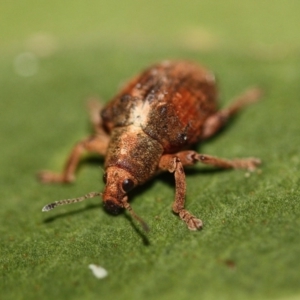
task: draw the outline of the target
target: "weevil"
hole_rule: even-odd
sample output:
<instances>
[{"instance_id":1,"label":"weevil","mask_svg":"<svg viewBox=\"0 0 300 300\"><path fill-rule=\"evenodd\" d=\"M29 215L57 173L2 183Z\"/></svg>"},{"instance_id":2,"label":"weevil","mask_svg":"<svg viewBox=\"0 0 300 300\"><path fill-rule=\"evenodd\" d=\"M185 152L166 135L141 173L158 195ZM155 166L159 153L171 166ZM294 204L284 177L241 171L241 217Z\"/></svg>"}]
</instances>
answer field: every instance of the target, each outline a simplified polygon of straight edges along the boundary
<instances>
[{"instance_id":1,"label":"weevil","mask_svg":"<svg viewBox=\"0 0 300 300\"><path fill-rule=\"evenodd\" d=\"M93 152L105 157L105 172L103 177L105 185L104 193L92 192L82 197L58 201L44 206L43 211L47 211L59 205L77 202L96 196L101 195L105 209L110 213L116 215L125 209L147 229L147 225L132 209L128 201L128 193L134 188L143 184L157 174L163 171L173 173L175 178L175 198L172 209L187 225L190 230L200 230L203 225L202 221L185 209L185 201L186 187L184 167L194 165L198 162L220 168L246 169L252 171L260 164L260 160L252 157L239 159L225 159L201 153L191 150L193 145L209 138L215 134L227 123L229 119L245 106L258 100L261 94L260 88L251 88L236 98L228 108L218 110L217 95L217 89L214 75L206 69L192 62L182 61L164 61L150 67L129 81L118 93L115 97L102 108L100 104L94 101L90 103L90 114L94 130L94 134L75 145L68 158L62 173L58 174L48 171L39 172L39 179L45 183L69 183L74 181L77 167L83 152Z\"/></svg>"}]
</instances>

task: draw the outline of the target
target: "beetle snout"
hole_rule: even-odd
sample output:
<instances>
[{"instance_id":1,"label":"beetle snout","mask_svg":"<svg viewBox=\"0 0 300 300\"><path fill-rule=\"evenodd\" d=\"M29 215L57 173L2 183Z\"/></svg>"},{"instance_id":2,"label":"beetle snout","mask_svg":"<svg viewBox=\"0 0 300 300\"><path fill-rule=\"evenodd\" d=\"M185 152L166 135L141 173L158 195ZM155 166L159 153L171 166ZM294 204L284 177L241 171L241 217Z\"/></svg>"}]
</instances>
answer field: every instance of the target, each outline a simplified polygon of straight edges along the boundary
<instances>
[{"instance_id":1,"label":"beetle snout","mask_svg":"<svg viewBox=\"0 0 300 300\"><path fill-rule=\"evenodd\" d=\"M117 215L121 213L123 211L123 207L116 203L115 201L111 200L105 200L104 203L104 207L107 212L113 215Z\"/></svg>"}]
</instances>

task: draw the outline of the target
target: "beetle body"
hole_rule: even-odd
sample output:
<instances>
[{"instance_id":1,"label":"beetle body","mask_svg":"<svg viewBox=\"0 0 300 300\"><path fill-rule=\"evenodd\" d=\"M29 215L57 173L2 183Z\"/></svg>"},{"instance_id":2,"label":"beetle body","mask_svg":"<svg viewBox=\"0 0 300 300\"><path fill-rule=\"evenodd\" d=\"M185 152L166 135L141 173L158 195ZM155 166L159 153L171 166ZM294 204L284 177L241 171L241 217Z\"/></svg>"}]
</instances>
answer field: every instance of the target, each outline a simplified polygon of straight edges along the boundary
<instances>
[{"instance_id":1,"label":"beetle body","mask_svg":"<svg viewBox=\"0 0 300 300\"><path fill-rule=\"evenodd\" d=\"M165 153L174 153L186 147L199 141L203 132L203 126L206 119L217 111L216 94L216 87L214 77L211 73L189 62L169 62L167 61L152 67L135 78L103 109L101 114L104 123L110 130L117 127L132 126L141 130L149 137L159 142Z\"/></svg>"},{"instance_id":2,"label":"beetle body","mask_svg":"<svg viewBox=\"0 0 300 300\"><path fill-rule=\"evenodd\" d=\"M51 172L45 171L40 174L40 179L44 182L69 182L74 179L74 175L81 153L85 151L96 152L105 156L105 182L106 186L102 196L105 208L113 214L117 214L124 208L130 209L127 193L133 188L144 183L162 170L174 173L175 177L176 190L173 211L178 214L187 224L189 229L195 230L202 228L202 222L184 209L185 188L185 177L183 167L199 162L225 168L244 168L252 170L259 164L259 160L254 158L230 160L226 160L188 150L192 145L211 136L224 126L229 118L247 104L256 101L260 94L259 89L251 89L237 99L235 103L226 109L217 111L217 91L214 76L207 70L191 62L179 61L166 61L151 67L135 77L102 109L93 103L91 115L96 134L76 145L69 158L62 174L55 174Z\"/></svg>"}]
</instances>

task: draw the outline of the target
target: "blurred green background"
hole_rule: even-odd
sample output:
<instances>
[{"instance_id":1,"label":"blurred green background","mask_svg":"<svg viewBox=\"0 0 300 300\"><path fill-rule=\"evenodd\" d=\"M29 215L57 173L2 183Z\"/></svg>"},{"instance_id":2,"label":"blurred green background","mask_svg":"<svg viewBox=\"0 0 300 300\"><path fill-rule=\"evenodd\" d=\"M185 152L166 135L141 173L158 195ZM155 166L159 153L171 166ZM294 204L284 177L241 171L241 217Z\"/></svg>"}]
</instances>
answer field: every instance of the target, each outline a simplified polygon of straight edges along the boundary
<instances>
[{"instance_id":1,"label":"blurred green background","mask_svg":"<svg viewBox=\"0 0 300 300\"><path fill-rule=\"evenodd\" d=\"M103 1L41 1L27 0L0 2L0 170L1 195L0 228L0 299L263 299L300 299L300 241L299 236L300 156L299 152L300 74L300 1L285 0L169 1ZM250 174L240 171L219 172L199 165L187 173L187 208L204 221L206 227L200 232L189 232L184 224L170 211L175 191L171 175L166 174L155 179L132 195L132 205L136 212L146 220L152 230L146 238L126 215L113 217L104 212L98 198L73 206L60 207L46 215L40 211L44 205L55 200L80 196L91 191L103 190L101 160L86 161L78 173L78 179L73 186L43 186L36 181L35 174L40 169L60 170L73 144L87 135L90 130L85 105L86 97L97 94L106 102L113 96L122 82L153 62L171 58L195 60L213 70L220 82L220 106L226 106L234 96L253 85L261 86L265 92L263 101L246 109L217 137L197 147L199 151L227 158L253 156L259 157L264 161L260 171ZM92 262L107 269L108 277L102 280L96 279L88 267Z\"/></svg>"}]
</instances>

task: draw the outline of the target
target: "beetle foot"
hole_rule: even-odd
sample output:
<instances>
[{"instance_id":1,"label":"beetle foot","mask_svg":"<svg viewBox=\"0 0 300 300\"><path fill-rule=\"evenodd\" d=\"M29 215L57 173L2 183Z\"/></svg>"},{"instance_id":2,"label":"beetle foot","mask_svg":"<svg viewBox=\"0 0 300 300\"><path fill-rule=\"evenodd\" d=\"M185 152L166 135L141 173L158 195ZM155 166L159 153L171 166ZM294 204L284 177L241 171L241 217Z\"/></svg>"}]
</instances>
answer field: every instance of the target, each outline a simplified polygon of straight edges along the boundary
<instances>
[{"instance_id":1,"label":"beetle foot","mask_svg":"<svg viewBox=\"0 0 300 300\"><path fill-rule=\"evenodd\" d=\"M240 160L236 161L238 162L237 167L240 168L244 168L251 172L255 171L257 167L261 164L261 160L257 158L249 157L251 158L247 158Z\"/></svg>"},{"instance_id":2,"label":"beetle foot","mask_svg":"<svg viewBox=\"0 0 300 300\"><path fill-rule=\"evenodd\" d=\"M199 219L197 218L189 212L187 210L183 209L179 212L179 216L187 225L189 230L195 231L198 230L202 229L203 225L203 222Z\"/></svg>"},{"instance_id":3,"label":"beetle foot","mask_svg":"<svg viewBox=\"0 0 300 300\"><path fill-rule=\"evenodd\" d=\"M74 180L73 179L67 178L61 174L58 174L50 171L39 171L37 175L38 180L43 183L70 183Z\"/></svg>"}]
</instances>

